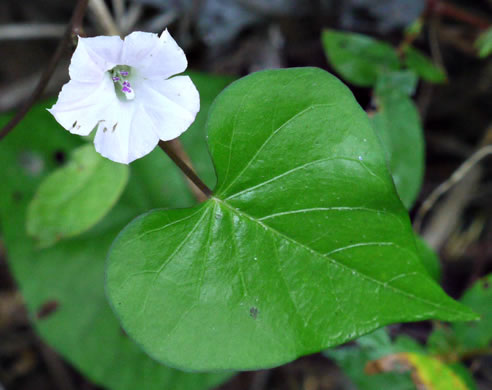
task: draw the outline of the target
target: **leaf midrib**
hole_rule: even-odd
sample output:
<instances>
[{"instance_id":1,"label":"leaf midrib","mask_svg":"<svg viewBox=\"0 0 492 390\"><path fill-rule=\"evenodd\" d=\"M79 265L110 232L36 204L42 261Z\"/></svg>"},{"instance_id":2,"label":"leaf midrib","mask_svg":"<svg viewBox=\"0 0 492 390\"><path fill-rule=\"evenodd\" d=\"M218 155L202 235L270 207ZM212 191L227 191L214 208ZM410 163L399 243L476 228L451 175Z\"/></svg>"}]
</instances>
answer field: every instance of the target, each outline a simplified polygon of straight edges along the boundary
<instances>
[{"instance_id":1,"label":"leaf midrib","mask_svg":"<svg viewBox=\"0 0 492 390\"><path fill-rule=\"evenodd\" d=\"M331 262L334 266L342 268L358 275L363 279L365 279L379 286L384 289L389 289L408 298L416 300L435 308L455 314L463 315L463 312L451 309L433 302L409 293L405 291L384 283L370 276L365 274L358 270L349 266L336 261L335 259L318 252L302 243L286 235L246 213L236 208L225 201L212 195L211 200L215 201L237 215L248 219L258 224L267 230L283 239L301 247L313 254L321 257Z\"/></svg>"}]
</instances>

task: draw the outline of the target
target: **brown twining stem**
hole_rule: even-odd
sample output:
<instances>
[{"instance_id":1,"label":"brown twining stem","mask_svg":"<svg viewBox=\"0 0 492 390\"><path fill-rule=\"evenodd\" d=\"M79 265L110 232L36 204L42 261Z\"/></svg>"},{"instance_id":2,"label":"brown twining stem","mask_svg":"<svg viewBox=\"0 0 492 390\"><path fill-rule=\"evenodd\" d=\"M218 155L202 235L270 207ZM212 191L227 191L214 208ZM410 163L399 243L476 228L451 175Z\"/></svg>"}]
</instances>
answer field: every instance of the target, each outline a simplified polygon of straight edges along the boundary
<instances>
[{"instance_id":1,"label":"brown twining stem","mask_svg":"<svg viewBox=\"0 0 492 390\"><path fill-rule=\"evenodd\" d=\"M430 13L433 13L448 17L468 24L473 25L483 30L490 28L490 22L483 18L471 13L464 9L458 7L447 2L440 0L427 0L427 8Z\"/></svg>"},{"instance_id":2,"label":"brown twining stem","mask_svg":"<svg viewBox=\"0 0 492 390\"><path fill-rule=\"evenodd\" d=\"M191 167L191 163L189 158L183 148L178 138L170 141L159 141L159 146L171 159L180 169L184 174L192 185L191 186L193 192L198 201L202 202L209 198L213 193L211 189L199 178Z\"/></svg>"},{"instance_id":3,"label":"brown twining stem","mask_svg":"<svg viewBox=\"0 0 492 390\"><path fill-rule=\"evenodd\" d=\"M59 62L62 58L66 48L71 46L72 44L73 35L80 35L82 31L82 24L89 0L78 0L73 12L71 19L66 29L64 36L60 41L47 67L44 71L35 89L31 95L13 117L0 131L0 140L7 136L16 126L21 121L41 95L52 76Z\"/></svg>"}]
</instances>

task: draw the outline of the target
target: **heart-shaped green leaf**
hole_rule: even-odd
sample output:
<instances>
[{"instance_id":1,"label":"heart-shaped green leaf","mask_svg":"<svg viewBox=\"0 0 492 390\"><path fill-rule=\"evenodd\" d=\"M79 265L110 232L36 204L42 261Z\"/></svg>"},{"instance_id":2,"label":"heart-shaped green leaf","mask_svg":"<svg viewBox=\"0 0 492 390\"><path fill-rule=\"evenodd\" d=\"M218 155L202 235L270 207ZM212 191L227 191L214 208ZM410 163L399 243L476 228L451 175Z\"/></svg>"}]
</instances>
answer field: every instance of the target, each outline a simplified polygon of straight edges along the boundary
<instances>
[{"instance_id":1,"label":"heart-shaped green leaf","mask_svg":"<svg viewBox=\"0 0 492 390\"><path fill-rule=\"evenodd\" d=\"M133 221L114 242L107 263L107 295L125 330L154 358L174 366L190 370L251 369L274 366L349 340L389 323L437 318L455 320L476 318L470 311L445 295L438 285L428 277L416 253L414 237L406 211L397 196L387 168L384 154L363 110L359 107L349 89L333 76L319 69L307 68L267 71L254 74L232 84L215 101L208 119L209 144L219 180L214 196L195 208L153 211Z\"/></svg>"},{"instance_id":2,"label":"heart-shaped green leaf","mask_svg":"<svg viewBox=\"0 0 492 390\"><path fill-rule=\"evenodd\" d=\"M91 143L80 147L73 152L71 161L65 166L55 171L43 181L29 206L27 216L27 233L37 240L38 244L42 247L50 246L60 239L74 236L88 230L104 217L115 204L123 191L128 180L129 170L128 166L115 163L99 155Z\"/></svg>"}]
</instances>

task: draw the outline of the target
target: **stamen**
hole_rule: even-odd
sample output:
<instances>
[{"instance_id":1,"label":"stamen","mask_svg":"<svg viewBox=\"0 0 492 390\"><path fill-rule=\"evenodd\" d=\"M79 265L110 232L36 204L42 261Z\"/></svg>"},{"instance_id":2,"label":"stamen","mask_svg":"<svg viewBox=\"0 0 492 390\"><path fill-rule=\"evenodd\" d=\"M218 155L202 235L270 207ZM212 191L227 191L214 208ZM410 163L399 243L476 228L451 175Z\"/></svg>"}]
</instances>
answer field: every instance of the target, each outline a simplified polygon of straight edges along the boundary
<instances>
[{"instance_id":1,"label":"stamen","mask_svg":"<svg viewBox=\"0 0 492 390\"><path fill-rule=\"evenodd\" d=\"M120 77L116 76L115 76L111 79L115 82L116 82L120 81Z\"/></svg>"},{"instance_id":2,"label":"stamen","mask_svg":"<svg viewBox=\"0 0 492 390\"><path fill-rule=\"evenodd\" d=\"M131 87L131 86L130 82L126 81L124 81L122 85L122 89L121 90L125 95L128 100L132 100L135 96L135 95Z\"/></svg>"},{"instance_id":3,"label":"stamen","mask_svg":"<svg viewBox=\"0 0 492 390\"><path fill-rule=\"evenodd\" d=\"M124 77L128 76L129 74L129 72L127 71L120 71L120 74Z\"/></svg>"}]
</instances>

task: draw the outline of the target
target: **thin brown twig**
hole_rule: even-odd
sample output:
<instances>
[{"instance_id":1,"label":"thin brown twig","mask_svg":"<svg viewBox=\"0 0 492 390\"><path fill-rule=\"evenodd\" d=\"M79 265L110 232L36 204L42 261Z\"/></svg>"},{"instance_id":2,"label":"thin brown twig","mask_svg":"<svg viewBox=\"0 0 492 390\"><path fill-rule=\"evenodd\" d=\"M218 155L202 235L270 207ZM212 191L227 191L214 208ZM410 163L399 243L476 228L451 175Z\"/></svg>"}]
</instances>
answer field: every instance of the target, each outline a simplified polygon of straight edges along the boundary
<instances>
[{"instance_id":1,"label":"thin brown twig","mask_svg":"<svg viewBox=\"0 0 492 390\"><path fill-rule=\"evenodd\" d=\"M203 202L211 196L213 192L196 174L192 168L189 158L186 154L178 138L170 141L159 141L159 146L181 170L187 178L193 193L199 202Z\"/></svg>"},{"instance_id":2,"label":"thin brown twig","mask_svg":"<svg viewBox=\"0 0 492 390\"><path fill-rule=\"evenodd\" d=\"M486 20L465 10L451 4L443 2L440 2L437 7L436 12L444 16L450 17L454 19L468 24L473 25L483 30L490 28L490 23Z\"/></svg>"},{"instance_id":3,"label":"thin brown twig","mask_svg":"<svg viewBox=\"0 0 492 390\"><path fill-rule=\"evenodd\" d=\"M492 144L479 149L454 172L449 179L439 185L427 198L417 212L414 224L414 229L420 233L423 220L429 211L440 197L451 189L456 184L461 181L472 168L484 158L491 154L492 154Z\"/></svg>"},{"instance_id":4,"label":"thin brown twig","mask_svg":"<svg viewBox=\"0 0 492 390\"><path fill-rule=\"evenodd\" d=\"M15 24L5 24L0 26L0 40L13 40L36 39L54 38L58 39L64 34L66 27L64 24L60 24L54 23L50 24L46 23L17 23Z\"/></svg>"},{"instance_id":5,"label":"thin brown twig","mask_svg":"<svg viewBox=\"0 0 492 390\"><path fill-rule=\"evenodd\" d=\"M126 11L126 6L124 0L112 0L112 4L114 12L116 25L121 29L121 23L124 15Z\"/></svg>"},{"instance_id":6,"label":"thin brown twig","mask_svg":"<svg viewBox=\"0 0 492 390\"><path fill-rule=\"evenodd\" d=\"M404 58L405 53L404 52L407 47L412 45L417 38L421 35L421 32L422 28L419 28L418 31L406 32L402 40L398 46L396 47L396 51L398 55L400 58ZM423 24L422 18L417 21L419 23Z\"/></svg>"},{"instance_id":7,"label":"thin brown twig","mask_svg":"<svg viewBox=\"0 0 492 390\"><path fill-rule=\"evenodd\" d=\"M121 34L112 15L106 3L102 0L89 0L89 15L94 17L96 20L98 25L109 35L115 36Z\"/></svg>"},{"instance_id":8,"label":"thin brown twig","mask_svg":"<svg viewBox=\"0 0 492 390\"><path fill-rule=\"evenodd\" d=\"M120 32L124 35L131 31L133 29L140 18L143 12L143 5L139 3L132 3L128 8L127 12L123 15L121 23Z\"/></svg>"},{"instance_id":9,"label":"thin brown twig","mask_svg":"<svg viewBox=\"0 0 492 390\"><path fill-rule=\"evenodd\" d=\"M490 22L485 19L467 11L467 10L461 8L443 1L437 0L429 0L427 1L429 13L434 13L454 19L477 27L483 30L490 28Z\"/></svg>"},{"instance_id":10,"label":"thin brown twig","mask_svg":"<svg viewBox=\"0 0 492 390\"><path fill-rule=\"evenodd\" d=\"M82 30L82 22L87 8L88 0L78 0L73 12L71 19L66 29L64 36L59 43L57 48L47 67L43 73L35 89L31 95L8 123L0 130L0 140L7 136L16 126L21 121L41 95L52 76L55 70L57 65L62 58L66 48L71 45L73 34L81 34Z\"/></svg>"}]
</instances>

